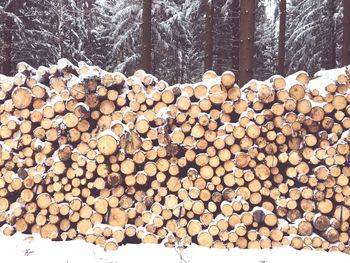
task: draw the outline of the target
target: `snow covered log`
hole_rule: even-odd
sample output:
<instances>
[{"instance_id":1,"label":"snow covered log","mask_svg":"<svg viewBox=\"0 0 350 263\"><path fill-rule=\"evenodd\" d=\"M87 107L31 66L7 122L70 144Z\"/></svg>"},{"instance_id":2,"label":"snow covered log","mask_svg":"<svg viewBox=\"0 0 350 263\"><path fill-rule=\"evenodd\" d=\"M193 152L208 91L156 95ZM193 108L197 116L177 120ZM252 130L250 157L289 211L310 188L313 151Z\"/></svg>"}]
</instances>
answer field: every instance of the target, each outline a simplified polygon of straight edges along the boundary
<instances>
[{"instance_id":1,"label":"snow covered log","mask_svg":"<svg viewBox=\"0 0 350 263\"><path fill-rule=\"evenodd\" d=\"M252 80L240 88L233 73L228 71L219 76L214 71L206 71L201 82L171 86L142 70L129 77L119 73L109 73L97 67L81 63L77 66L62 58L56 65L35 69L25 63L18 63L18 72L12 77L0 76L0 227L5 236L16 232L38 233L45 238L56 240L82 239L111 251L126 243L162 243L167 247L197 243L203 246L222 248L267 248L289 245L297 249L337 250L349 253L350 193L349 141L350 113L350 72L348 68L319 72L312 78L305 72L299 72L287 77L276 75L265 81Z\"/></svg>"}]
</instances>

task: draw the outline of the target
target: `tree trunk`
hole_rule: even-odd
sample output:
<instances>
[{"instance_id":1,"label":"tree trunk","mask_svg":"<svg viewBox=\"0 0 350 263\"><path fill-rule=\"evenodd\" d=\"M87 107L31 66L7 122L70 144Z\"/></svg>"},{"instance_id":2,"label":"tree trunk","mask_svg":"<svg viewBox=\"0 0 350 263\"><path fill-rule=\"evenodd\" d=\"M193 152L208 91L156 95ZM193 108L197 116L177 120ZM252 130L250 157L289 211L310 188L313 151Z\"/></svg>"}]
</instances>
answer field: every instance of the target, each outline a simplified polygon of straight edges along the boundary
<instances>
[{"instance_id":1,"label":"tree trunk","mask_svg":"<svg viewBox=\"0 0 350 263\"><path fill-rule=\"evenodd\" d=\"M205 56L204 67L205 71L212 69L213 61L213 18L212 20L213 9L211 1L206 1L206 7L205 5L206 12L205 31L206 29L205 38Z\"/></svg>"},{"instance_id":2,"label":"tree trunk","mask_svg":"<svg viewBox=\"0 0 350 263\"><path fill-rule=\"evenodd\" d=\"M240 85L244 85L246 83L252 78L253 74L253 68L254 46L254 38L255 16L255 9L256 5L255 0L247 0L241 1L240 24L240 40L239 63L239 81Z\"/></svg>"},{"instance_id":3,"label":"tree trunk","mask_svg":"<svg viewBox=\"0 0 350 263\"><path fill-rule=\"evenodd\" d=\"M57 16L58 21L58 25L57 29L58 35L58 58L56 59L59 59L63 57L64 47L64 19L63 15L64 13L63 6L63 2L64 1L60 0L58 2L59 7L58 12L58 18Z\"/></svg>"},{"instance_id":4,"label":"tree trunk","mask_svg":"<svg viewBox=\"0 0 350 263\"><path fill-rule=\"evenodd\" d=\"M334 19L334 16L336 12L336 4L333 0L329 0L328 2L329 14L329 18L331 21L331 43L329 49L329 55L327 68L330 69L335 68L337 63L336 64L337 57L336 56L337 45L336 36L337 32L336 23L336 19Z\"/></svg>"},{"instance_id":5,"label":"tree trunk","mask_svg":"<svg viewBox=\"0 0 350 263\"><path fill-rule=\"evenodd\" d=\"M3 61L0 66L0 73L9 76L11 72L12 66L12 36L13 20L10 18L6 18L5 23L5 27L3 37L3 44L2 51Z\"/></svg>"},{"instance_id":6,"label":"tree trunk","mask_svg":"<svg viewBox=\"0 0 350 263\"><path fill-rule=\"evenodd\" d=\"M142 43L141 64L141 68L150 74L152 65L151 60L151 29L152 7L152 0L143 0L142 29Z\"/></svg>"},{"instance_id":7,"label":"tree trunk","mask_svg":"<svg viewBox=\"0 0 350 263\"><path fill-rule=\"evenodd\" d=\"M343 0L343 37L342 64L345 65L349 65L350 63L350 29L349 31L350 25L350 1L348 0Z\"/></svg>"},{"instance_id":8,"label":"tree trunk","mask_svg":"<svg viewBox=\"0 0 350 263\"><path fill-rule=\"evenodd\" d=\"M236 75L238 73L239 57L239 41L240 37L239 32L239 24L240 22L239 15L240 1L238 0L234 0L232 1L233 17L233 40L232 47L233 51L232 60L232 65L233 71Z\"/></svg>"},{"instance_id":9,"label":"tree trunk","mask_svg":"<svg viewBox=\"0 0 350 263\"><path fill-rule=\"evenodd\" d=\"M82 19L84 22L86 29L86 33L83 46L83 49L86 55L91 59L93 56L94 51L93 46L94 35L92 33L92 23L93 23L90 18L93 14L93 1L91 0L84 0L82 4Z\"/></svg>"},{"instance_id":10,"label":"tree trunk","mask_svg":"<svg viewBox=\"0 0 350 263\"><path fill-rule=\"evenodd\" d=\"M285 41L286 21L286 0L280 0L279 6L280 12L279 31L279 37L278 50L277 69L278 74L283 75L284 75L285 50Z\"/></svg>"},{"instance_id":11,"label":"tree trunk","mask_svg":"<svg viewBox=\"0 0 350 263\"><path fill-rule=\"evenodd\" d=\"M1 50L1 53L3 57L3 61L0 65L0 73L4 74L5 75L10 75L12 68L13 64L12 59L12 40L13 36L12 33L14 25L14 23L13 18L9 16L5 16L4 21L5 26L3 36L3 46ZM4 11L8 13L14 13L17 8L21 5L22 1L14 0L10 1L8 1L6 5L4 7Z\"/></svg>"}]
</instances>

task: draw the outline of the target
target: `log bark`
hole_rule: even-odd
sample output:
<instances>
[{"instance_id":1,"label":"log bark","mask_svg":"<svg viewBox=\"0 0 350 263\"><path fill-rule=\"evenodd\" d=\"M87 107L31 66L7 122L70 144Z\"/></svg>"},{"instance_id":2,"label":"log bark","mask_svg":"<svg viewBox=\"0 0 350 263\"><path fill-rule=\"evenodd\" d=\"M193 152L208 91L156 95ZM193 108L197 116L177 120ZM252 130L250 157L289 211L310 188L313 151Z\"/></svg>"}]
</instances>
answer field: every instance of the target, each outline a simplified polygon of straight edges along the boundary
<instances>
[{"instance_id":1,"label":"log bark","mask_svg":"<svg viewBox=\"0 0 350 263\"><path fill-rule=\"evenodd\" d=\"M343 0L343 38L342 57L342 64L345 65L349 65L350 63L350 34L348 29L350 25L350 5L349 1Z\"/></svg>"},{"instance_id":2,"label":"log bark","mask_svg":"<svg viewBox=\"0 0 350 263\"><path fill-rule=\"evenodd\" d=\"M254 0L241 1L240 12L240 38L239 61L239 84L242 86L248 82L252 78L253 72L254 43L255 18L255 12L256 4Z\"/></svg>"},{"instance_id":3,"label":"log bark","mask_svg":"<svg viewBox=\"0 0 350 263\"><path fill-rule=\"evenodd\" d=\"M283 77L284 73L285 49L285 41L286 21L286 0L280 0L279 3L279 15L280 13L279 20L279 29L278 48L277 66L277 70L278 74L282 75Z\"/></svg>"},{"instance_id":4,"label":"log bark","mask_svg":"<svg viewBox=\"0 0 350 263\"><path fill-rule=\"evenodd\" d=\"M3 45L1 51L1 52L3 59L2 63L0 65L0 73L6 75L10 75L14 68L14 63L12 58L13 34L13 30L16 25L15 26L14 18L6 13L12 14L15 15L23 3L23 1L21 0L14 0L12 1L8 1L4 6L3 10L6 14L1 14L5 17L1 18L4 22L4 30L2 38L3 38Z\"/></svg>"},{"instance_id":5,"label":"log bark","mask_svg":"<svg viewBox=\"0 0 350 263\"><path fill-rule=\"evenodd\" d=\"M140 67L146 71L147 72L151 73L152 67L152 35L151 23L152 17L152 0L143 0L142 22L142 43L141 62Z\"/></svg>"},{"instance_id":6,"label":"log bark","mask_svg":"<svg viewBox=\"0 0 350 263\"><path fill-rule=\"evenodd\" d=\"M213 65L213 14L213 8L212 1L206 1L205 4L205 50L204 67L204 71L211 70Z\"/></svg>"}]
</instances>

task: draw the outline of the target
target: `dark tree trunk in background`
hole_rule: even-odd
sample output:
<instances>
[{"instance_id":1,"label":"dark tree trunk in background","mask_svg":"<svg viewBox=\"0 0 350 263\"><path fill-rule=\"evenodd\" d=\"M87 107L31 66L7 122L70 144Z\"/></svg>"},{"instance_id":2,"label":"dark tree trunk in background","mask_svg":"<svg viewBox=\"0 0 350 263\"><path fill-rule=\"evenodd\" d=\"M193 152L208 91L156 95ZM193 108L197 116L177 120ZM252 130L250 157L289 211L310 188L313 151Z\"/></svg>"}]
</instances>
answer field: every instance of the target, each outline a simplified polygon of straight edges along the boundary
<instances>
[{"instance_id":1,"label":"dark tree trunk in background","mask_svg":"<svg viewBox=\"0 0 350 263\"><path fill-rule=\"evenodd\" d=\"M255 11L256 5L255 0L241 0L240 17L240 38L239 61L239 82L242 87L245 84L252 78L253 74L254 47L254 40L255 18Z\"/></svg>"},{"instance_id":2,"label":"dark tree trunk in background","mask_svg":"<svg viewBox=\"0 0 350 263\"><path fill-rule=\"evenodd\" d=\"M15 23L12 17L8 16L3 16L5 17L2 17L0 22L5 24L2 39L3 37L3 45L1 49L1 55L2 55L4 59L2 63L0 65L0 73L6 75L10 75L11 72L14 65L13 66L12 55L12 47L13 33L12 35L15 25ZM4 11L8 13L15 13L16 9L17 8L18 8L22 1L20 0L8 0L4 7Z\"/></svg>"},{"instance_id":3,"label":"dark tree trunk in background","mask_svg":"<svg viewBox=\"0 0 350 263\"><path fill-rule=\"evenodd\" d=\"M213 20L212 16L213 12L213 7L211 1L207 0L206 1L205 8L206 12L205 25L205 51L204 70L208 70L212 69L213 63Z\"/></svg>"},{"instance_id":4,"label":"dark tree trunk in background","mask_svg":"<svg viewBox=\"0 0 350 263\"><path fill-rule=\"evenodd\" d=\"M234 0L232 1L233 17L233 40L232 47L233 51L232 58L232 65L233 71L236 75L238 73L239 57L239 44L240 36L239 32L240 14L240 0Z\"/></svg>"},{"instance_id":5,"label":"dark tree trunk in background","mask_svg":"<svg viewBox=\"0 0 350 263\"><path fill-rule=\"evenodd\" d=\"M3 57L3 61L0 65L0 73L9 76L12 70L12 63L13 65L12 58L12 34L13 26L14 22L13 22L12 18L6 18L5 23L5 27L3 35L3 46L1 51Z\"/></svg>"},{"instance_id":6,"label":"dark tree trunk in background","mask_svg":"<svg viewBox=\"0 0 350 263\"><path fill-rule=\"evenodd\" d=\"M350 1L348 0L343 0L343 41L342 60L342 64L345 65L349 65L350 63Z\"/></svg>"},{"instance_id":7,"label":"dark tree trunk in background","mask_svg":"<svg viewBox=\"0 0 350 263\"><path fill-rule=\"evenodd\" d=\"M56 60L61 58L65 56L64 53L65 50L64 45L65 32L64 31L64 9L63 0L58 0L58 8L57 23L58 41L58 56L56 59Z\"/></svg>"},{"instance_id":8,"label":"dark tree trunk in background","mask_svg":"<svg viewBox=\"0 0 350 263\"><path fill-rule=\"evenodd\" d=\"M280 0L279 7L280 16L279 23L279 30L278 49L277 67L277 71L279 75L284 75L285 70L284 66L285 60L285 42L286 22L286 0Z\"/></svg>"},{"instance_id":9,"label":"dark tree trunk in background","mask_svg":"<svg viewBox=\"0 0 350 263\"><path fill-rule=\"evenodd\" d=\"M334 16L336 13L336 4L334 0L330 0L328 1L329 9L329 17L331 20L332 26L331 31L332 29L331 36L331 40L330 49L329 54L330 52L329 63L328 68L336 68L337 65L336 60L337 43L336 36L337 32L336 23L336 19L335 21Z\"/></svg>"},{"instance_id":10,"label":"dark tree trunk in background","mask_svg":"<svg viewBox=\"0 0 350 263\"><path fill-rule=\"evenodd\" d=\"M151 30L152 8L152 0L143 0L143 4L142 23L142 42L141 63L141 68L146 71L146 72L151 73L152 65L152 61L151 54L152 50L151 45Z\"/></svg>"},{"instance_id":11,"label":"dark tree trunk in background","mask_svg":"<svg viewBox=\"0 0 350 263\"><path fill-rule=\"evenodd\" d=\"M93 52L97 52L93 50L93 45L92 41L94 40L91 31L91 21L90 17L93 15L92 12L94 1L92 0L83 0L82 5L83 14L83 18L85 25L89 25L87 27L86 37L84 40L84 49L87 54L89 54L90 60L92 57Z\"/></svg>"}]
</instances>

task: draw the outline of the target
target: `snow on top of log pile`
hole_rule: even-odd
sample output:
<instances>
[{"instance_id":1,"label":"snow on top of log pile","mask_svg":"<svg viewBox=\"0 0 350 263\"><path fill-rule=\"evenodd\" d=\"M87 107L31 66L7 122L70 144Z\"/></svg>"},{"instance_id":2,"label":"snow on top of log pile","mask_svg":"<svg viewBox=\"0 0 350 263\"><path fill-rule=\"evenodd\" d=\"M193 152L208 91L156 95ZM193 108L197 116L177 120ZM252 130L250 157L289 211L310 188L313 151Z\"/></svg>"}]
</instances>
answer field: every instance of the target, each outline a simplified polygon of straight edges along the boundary
<instances>
[{"instance_id":1,"label":"snow on top of log pile","mask_svg":"<svg viewBox=\"0 0 350 263\"><path fill-rule=\"evenodd\" d=\"M339 68L327 70L323 70L325 69L319 71L314 74L314 78L324 77L329 79L336 80L340 74L344 74L349 75L350 73L350 65Z\"/></svg>"},{"instance_id":2,"label":"snow on top of log pile","mask_svg":"<svg viewBox=\"0 0 350 263\"><path fill-rule=\"evenodd\" d=\"M69 60L65 58L62 58L58 60L57 65L58 69L62 71L63 70L67 69L68 68L76 70L79 69L76 66L72 64Z\"/></svg>"},{"instance_id":3,"label":"snow on top of log pile","mask_svg":"<svg viewBox=\"0 0 350 263\"><path fill-rule=\"evenodd\" d=\"M323 97L327 95L328 91L327 90L328 85L338 83L338 84L342 84L344 83L339 83L338 77L340 74L349 75L350 73L350 65L345 67L335 69L327 70L321 70L317 72L314 74L314 78L308 83L307 88L309 91L318 90L319 94L319 95L324 96Z\"/></svg>"}]
</instances>

